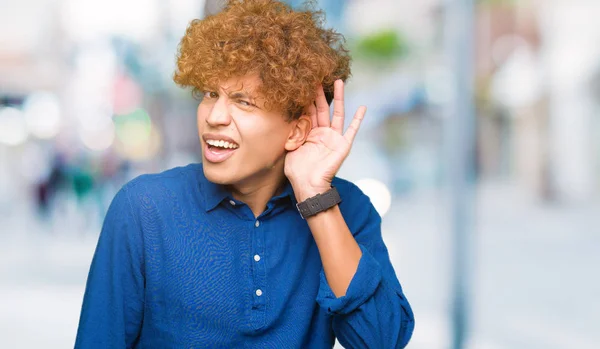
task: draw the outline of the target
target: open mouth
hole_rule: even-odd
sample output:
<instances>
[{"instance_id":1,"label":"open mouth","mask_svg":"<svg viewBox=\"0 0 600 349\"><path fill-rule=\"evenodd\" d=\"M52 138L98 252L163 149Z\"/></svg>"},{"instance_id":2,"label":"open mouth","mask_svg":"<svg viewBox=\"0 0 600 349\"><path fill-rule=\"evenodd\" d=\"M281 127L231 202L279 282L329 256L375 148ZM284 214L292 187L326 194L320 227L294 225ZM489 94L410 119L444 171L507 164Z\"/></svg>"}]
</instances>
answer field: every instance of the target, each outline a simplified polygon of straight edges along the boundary
<instances>
[{"instance_id":1,"label":"open mouth","mask_svg":"<svg viewBox=\"0 0 600 349\"><path fill-rule=\"evenodd\" d=\"M210 148L223 149L237 149L239 146L237 144L230 142L222 140L206 140L206 142L209 146Z\"/></svg>"},{"instance_id":2,"label":"open mouth","mask_svg":"<svg viewBox=\"0 0 600 349\"><path fill-rule=\"evenodd\" d=\"M210 163L217 163L222 162L228 159L240 146L234 143L222 140L205 140L205 146L204 156Z\"/></svg>"}]
</instances>

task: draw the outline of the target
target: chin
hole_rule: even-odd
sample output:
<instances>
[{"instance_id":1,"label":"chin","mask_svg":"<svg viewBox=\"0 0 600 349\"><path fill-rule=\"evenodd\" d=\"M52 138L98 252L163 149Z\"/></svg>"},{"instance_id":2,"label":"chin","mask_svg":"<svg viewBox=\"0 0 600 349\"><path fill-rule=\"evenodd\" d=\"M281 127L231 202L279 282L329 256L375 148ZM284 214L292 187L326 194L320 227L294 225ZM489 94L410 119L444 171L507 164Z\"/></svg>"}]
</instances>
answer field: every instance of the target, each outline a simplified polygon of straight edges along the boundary
<instances>
[{"instance_id":1,"label":"chin","mask_svg":"<svg viewBox=\"0 0 600 349\"><path fill-rule=\"evenodd\" d=\"M214 183L217 184L226 185L230 184L231 179L227 178L228 176L224 175L225 170L214 168L212 164L208 163L203 163L203 171L205 176L209 181Z\"/></svg>"},{"instance_id":2,"label":"chin","mask_svg":"<svg viewBox=\"0 0 600 349\"><path fill-rule=\"evenodd\" d=\"M240 180L231 174L236 172L231 170L224 167L206 162L203 165L203 171L205 176L210 182L221 185L233 185Z\"/></svg>"}]
</instances>

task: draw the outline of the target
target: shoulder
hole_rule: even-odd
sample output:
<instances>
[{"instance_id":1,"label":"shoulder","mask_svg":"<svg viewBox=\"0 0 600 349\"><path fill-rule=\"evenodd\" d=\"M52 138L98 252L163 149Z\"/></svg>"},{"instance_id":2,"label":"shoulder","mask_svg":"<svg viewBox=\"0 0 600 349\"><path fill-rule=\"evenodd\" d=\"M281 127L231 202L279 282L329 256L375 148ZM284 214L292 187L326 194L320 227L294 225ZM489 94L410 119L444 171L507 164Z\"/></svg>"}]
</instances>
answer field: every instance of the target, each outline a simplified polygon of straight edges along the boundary
<instances>
[{"instance_id":1,"label":"shoulder","mask_svg":"<svg viewBox=\"0 0 600 349\"><path fill-rule=\"evenodd\" d=\"M371 202L370 198L355 184L347 180L335 176L332 184L338 191L342 200L339 206L341 212L350 230L355 237L362 232L374 227L378 227L381 223L381 218Z\"/></svg>"},{"instance_id":2,"label":"shoulder","mask_svg":"<svg viewBox=\"0 0 600 349\"><path fill-rule=\"evenodd\" d=\"M159 173L145 174L137 176L124 185L123 189L129 192L153 192L162 188L168 187L173 188L189 186L191 184L197 184L198 173L202 172L201 164L190 164L186 166L172 168Z\"/></svg>"},{"instance_id":3,"label":"shoulder","mask_svg":"<svg viewBox=\"0 0 600 349\"><path fill-rule=\"evenodd\" d=\"M338 191L342 200L361 201L369 201L368 196L364 194L364 193L357 185L350 181L339 177L334 177L332 184Z\"/></svg>"},{"instance_id":4,"label":"shoulder","mask_svg":"<svg viewBox=\"0 0 600 349\"><path fill-rule=\"evenodd\" d=\"M152 201L155 203L163 203L177 201L187 197L191 198L198 191L199 181L199 174L203 174L201 164L190 164L186 166L172 168L159 173L145 174L136 177L127 183L122 187L121 192L125 193L134 206Z\"/></svg>"},{"instance_id":5,"label":"shoulder","mask_svg":"<svg viewBox=\"0 0 600 349\"><path fill-rule=\"evenodd\" d=\"M373 208L373 206L370 199L357 185L350 181L339 177L335 177L332 182L332 184L338 191L342 200L340 204L340 209L344 215L352 215L350 216L368 214Z\"/></svg>"}]
</instances>

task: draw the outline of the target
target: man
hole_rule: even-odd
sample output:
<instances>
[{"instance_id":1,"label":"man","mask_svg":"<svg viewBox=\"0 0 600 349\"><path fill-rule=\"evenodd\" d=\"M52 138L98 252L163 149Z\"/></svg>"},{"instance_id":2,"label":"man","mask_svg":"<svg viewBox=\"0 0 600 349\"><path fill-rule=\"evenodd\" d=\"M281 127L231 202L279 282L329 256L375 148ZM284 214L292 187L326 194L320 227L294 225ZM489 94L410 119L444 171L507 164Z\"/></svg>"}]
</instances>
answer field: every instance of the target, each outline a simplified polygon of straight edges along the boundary
<instances>
[{"instance_id":1,"label":"man","mask_svg":"<svg viewBox=\"0 0 600 349\"><path fill-rule=\"evenodd\" d=\"M406 346L414 326L413 314L393 270L381 233L381 220L368 198L353 184L334 176L348 154L366 109L359 107L348 129L344 132L343 80L349 76L349 57L340 34L321 28L320 14L312 11L297 12L274 0L231 1L221 13L191 23L180 45L175 81L202 94L197 114L198 129L202 150L202 163L139 177L124 186L114 199L108 211L89 274L75 347L80 348L332 348L336 337L347 348L398 348ZM333 92L333 117L326 102Z\"/></svg>"}]
</instances>

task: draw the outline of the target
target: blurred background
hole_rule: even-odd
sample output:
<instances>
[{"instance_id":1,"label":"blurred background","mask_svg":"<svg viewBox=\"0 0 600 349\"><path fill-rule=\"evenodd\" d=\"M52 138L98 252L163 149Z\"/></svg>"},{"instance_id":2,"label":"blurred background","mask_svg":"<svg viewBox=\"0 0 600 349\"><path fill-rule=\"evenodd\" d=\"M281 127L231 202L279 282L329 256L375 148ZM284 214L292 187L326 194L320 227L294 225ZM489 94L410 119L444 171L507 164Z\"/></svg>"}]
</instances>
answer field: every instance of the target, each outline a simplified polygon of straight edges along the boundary
<instances>
[{"instance_id":1,"label":"blurred background","mask_svg":"<svg viewBox=\"0 0 600 349\"><path fill-rule=\"evenodd\" d=\"M577 349L600 348L600 118L600 0L476 0L459 21L451 13L469 2L433 0L320 0L329 24L345 34L353 56L353 75L347 87L347 111L366 103L369 110L351 154L338 175L356 182L369 195L383 218L383 232L395 269L414 310L417 325L409 348L420 349ZM2 0L0 12L0 348L73 348L86 277L106 209L117 190L134 176L201 161L195 123L196 102L189 91L180 89L171 81L178 42L191 20L219 10L216 0ZM465 20L467 36L450 35ZM468 81L466 90L456 81ZM297 7L302 1L287 1Z\"/></svg>"}]
</instances>

